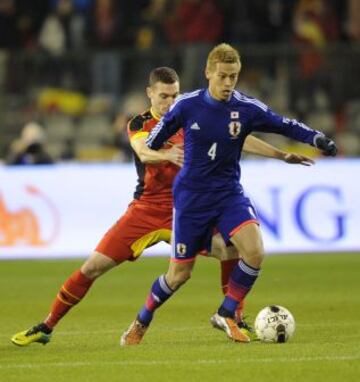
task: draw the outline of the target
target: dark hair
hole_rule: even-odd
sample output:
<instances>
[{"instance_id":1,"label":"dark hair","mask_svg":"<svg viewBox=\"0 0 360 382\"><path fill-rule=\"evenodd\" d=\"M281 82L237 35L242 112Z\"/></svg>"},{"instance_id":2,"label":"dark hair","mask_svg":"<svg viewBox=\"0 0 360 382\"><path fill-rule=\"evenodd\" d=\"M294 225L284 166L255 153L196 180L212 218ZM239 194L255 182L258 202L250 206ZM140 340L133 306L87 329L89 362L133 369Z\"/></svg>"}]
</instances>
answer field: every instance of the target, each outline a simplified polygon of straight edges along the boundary
<instances>
[{"instance_id":1,"label":"dark hair","mask_svg":"<svg viewBox=\"0 0 360 382\"><path fill-rule=\"evenodd\" d=\"M150 72L149 79L149 86L153 86L155 83L159 82L167 84L172 84L176 82L179 82L179 78L178 75L175 70L169 67L159 67L154 69Z\"/></svg>"}]
</instances>

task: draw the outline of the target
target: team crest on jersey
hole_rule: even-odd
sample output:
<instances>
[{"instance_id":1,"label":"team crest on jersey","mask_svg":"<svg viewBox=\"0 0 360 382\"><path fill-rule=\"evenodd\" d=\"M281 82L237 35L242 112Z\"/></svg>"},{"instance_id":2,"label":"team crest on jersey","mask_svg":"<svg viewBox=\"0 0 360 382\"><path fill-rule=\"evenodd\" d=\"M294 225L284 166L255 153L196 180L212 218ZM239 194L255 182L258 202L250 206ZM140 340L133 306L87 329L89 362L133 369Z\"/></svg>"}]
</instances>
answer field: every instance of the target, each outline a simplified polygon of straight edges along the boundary
<instances>
[{"instance_id":1,"label":"team crest on jersey","mask_svg":"<svg viewBox=\"0 0 360 382\"><path fill-rule=\"evenodd\" d=\"M180 256L185 256L187 249L186 245L182 243L178 243L176 247L177 253Z\"/></svg>"},{"instance_id":2,"label":"team crest on jersey","mask_svg":"<svg viewBox=\"0 0 360 382\"><path fill-rule=\"evenodd\" d=\"M241 123L238 121L231 121L229 124L229 132L232 138L233 139L239 138L238 137L241 131Z\"/></svg>"}]
</instances>

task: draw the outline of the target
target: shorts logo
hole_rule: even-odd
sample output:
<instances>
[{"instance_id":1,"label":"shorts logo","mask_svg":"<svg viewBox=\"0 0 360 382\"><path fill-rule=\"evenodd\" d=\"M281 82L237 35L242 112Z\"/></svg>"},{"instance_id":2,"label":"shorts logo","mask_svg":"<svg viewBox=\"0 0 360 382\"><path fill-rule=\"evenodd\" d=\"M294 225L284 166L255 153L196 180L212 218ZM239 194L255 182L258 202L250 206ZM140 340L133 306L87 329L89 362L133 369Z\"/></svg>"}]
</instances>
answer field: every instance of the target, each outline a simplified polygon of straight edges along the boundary
<instances>
[{"instance_id":1,"label":"shorts logo","mask_svg":"<svg viewBox=\"0 0 360 382\"><path fill-rule=\"evenodd\" d=\"M229 124L229 132L232 137L232 139L237 139L241 131L241 123L238 121L231 121Z\"/></svg>"},{"instance_id":2,"label":"shorts logo","mask_svg":"<svg viewBox=\"0 0 360 382\"><path fill-rule=\"evenodd\" d=\"M178 243L176 247L177 253L180 256L185 256L187 250L186 245L182 243Z\"/></svg>"},{"instance_id":3,"label":"shorts logo","mask_svg":"<svg viewBox=\"0 0 360 382\"><path fill-rule=\"evenodd\" d=\"M195 130L200 130L200 127L197 122L194 122L190 127L190 129Z\"/></svg>"},{"instance_id":4,"label":"shorts logo","mask_svg":"<svg viewBox=\"0 0 360 382\"><path fill-rule=\"evenodd\" d=\"M248 207L248 210L251 216L255 219L257 219L257 217L255 213L253 208L252 207Z\"/></svg>"}]
</instances>

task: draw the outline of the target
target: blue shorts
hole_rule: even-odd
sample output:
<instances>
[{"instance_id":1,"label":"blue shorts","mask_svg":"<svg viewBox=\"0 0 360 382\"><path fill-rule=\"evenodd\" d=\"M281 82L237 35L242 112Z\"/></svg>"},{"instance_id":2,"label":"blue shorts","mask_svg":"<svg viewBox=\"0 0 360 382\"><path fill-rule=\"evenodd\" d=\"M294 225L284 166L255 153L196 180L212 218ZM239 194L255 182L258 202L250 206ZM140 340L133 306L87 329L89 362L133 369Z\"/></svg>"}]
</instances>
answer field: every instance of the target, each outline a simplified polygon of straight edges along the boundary
<instances>
[{"instance_id":1,"label":"blue shorts","mask_svg":"<svg viewBox=\"0 0 360 382\"><path fill-rule=\"evenodd\" d=\"M239 194L232 194L221 197L217 196L218 203L214 203L212 207L205 210L190 207L187 204L186 208L175 208L173 215L172 261L180 262L193 261L197 253L205 250L210 251L212 237L215 229L220 232L226 244L228 244L230 239L243 225L253 222L258 224L258 219L256 211L249 199L243 195Z\"/></svg>"}]
</instances>

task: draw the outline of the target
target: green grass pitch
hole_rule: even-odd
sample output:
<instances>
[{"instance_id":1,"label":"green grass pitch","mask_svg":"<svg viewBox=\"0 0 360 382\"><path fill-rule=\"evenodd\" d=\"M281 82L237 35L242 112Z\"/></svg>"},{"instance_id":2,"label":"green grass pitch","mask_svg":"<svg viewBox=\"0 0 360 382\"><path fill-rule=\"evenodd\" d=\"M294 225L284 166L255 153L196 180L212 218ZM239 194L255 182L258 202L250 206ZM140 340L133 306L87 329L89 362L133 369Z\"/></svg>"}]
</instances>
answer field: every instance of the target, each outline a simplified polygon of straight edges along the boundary
<instances>
[{"instance_id":1,"label":"green grass pitch","mask_svg":"<svg viewBox=\"0 0 360 382\"><path fill-rule=\"evenodd\" d=\"M261 276L248 298L246 311L251 320L263 306L276 303L287 307L295 316L297 327L294 337L287 344L267 344L256 342L245 344L231 343L224 334L211 328L208 320L222 299L219 286L219 267L216 260L199 258L192 278L158 313L141 346L126 348L119 347L119 337L133 319L144 300L154 278L167 270L167 258L143 258L134 263L127 263L112 271L97 281L83 302L72 310L58 326L49 345L34 344L25 348L19 348L10 343L11 335L40 321L47 313L50 304L59 287L69 274L81 264L80 260L26 261L0 261L0 300L1 304L0 361L0 382L97 381L182 381L249 381L306 382L359 381L360 375L360 254L345 254L311 255L271 255L266 259Z\"/></svg>"}]
</instances>

